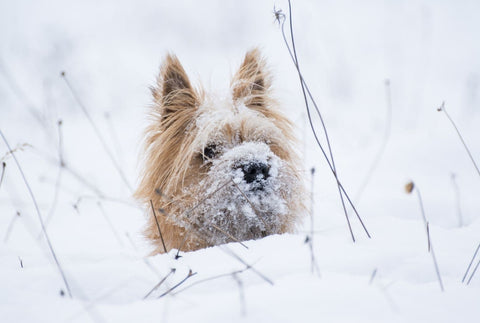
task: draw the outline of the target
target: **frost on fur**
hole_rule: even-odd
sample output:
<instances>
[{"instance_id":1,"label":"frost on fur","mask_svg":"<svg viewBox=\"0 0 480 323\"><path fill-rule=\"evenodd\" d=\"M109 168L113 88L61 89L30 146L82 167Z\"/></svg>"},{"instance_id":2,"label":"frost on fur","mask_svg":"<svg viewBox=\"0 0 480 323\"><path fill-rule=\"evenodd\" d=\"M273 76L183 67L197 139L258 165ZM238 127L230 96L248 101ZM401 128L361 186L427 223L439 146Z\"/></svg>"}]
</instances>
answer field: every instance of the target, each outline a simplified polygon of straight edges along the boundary
<instances>
[{"instance_id":1,"label":"frost on fur","mask_svg":"<svg viewBox=\"0 0 480 323\"><path fill-rule=\"evenodd\" d=\"M270 95L270 79L259 51L255 49L247 53L243 63L231 82L232 92L230 98L220 98L193 88L182 66L175 56L169 55L162 68L156 87L152 89L155 102L152 112L152 121L146 132L145 150L143 156L144 167L136 197L149 206L150 199L161 214L157 218L168 250L182 246L182 250L192 250L234 241L256 239L269 235L293 231L303 213L303 186L298 166L290 122L278 110L277 105ZM161 253L158 229L154 218L150 212L145 235L152 241L155 248L154 253Z\"/></svg>"}]
</instances>

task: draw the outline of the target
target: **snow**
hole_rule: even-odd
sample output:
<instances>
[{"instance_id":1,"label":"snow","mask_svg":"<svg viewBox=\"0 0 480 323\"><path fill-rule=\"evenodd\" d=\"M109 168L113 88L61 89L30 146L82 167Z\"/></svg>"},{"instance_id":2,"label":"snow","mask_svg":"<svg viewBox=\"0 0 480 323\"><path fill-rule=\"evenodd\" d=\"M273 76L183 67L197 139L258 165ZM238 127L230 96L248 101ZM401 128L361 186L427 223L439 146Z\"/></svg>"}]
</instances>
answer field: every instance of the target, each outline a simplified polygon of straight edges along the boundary
<instances>
[{"instance_id":1,"label":"snow","mask_svg":"<svg viewBox=\"0 0 480 323\"><path fill-rule=\"evenodd\" d=\"M309 130L297 75L272 14L274 5L287 13L286 1L150 1L19 1L0 1L0 128L15 152L37 200L53 246L74 296L70 298L48 249L32 201L6 146L0 142L0 158L7 164L0 190L0 316L2 322L293 322L431 322L478 322L480 282L478 271L467 286L461 280L479 241L480 179L445 113L435 111L443 103L459 128L476 161L480 162L478 134L480 94L480 44L477 40L479 2L431 1L293 1L292 6L297 49L301 68L323 114L330 136L339 176L373 237L368 240L354 214L348 209L357 242L352 244L333 178ZM137 205L59 72L63 71L102 135L133 188L138 174L137 157L151 99L148 87L153 84L162 58L169 50L176 53L193 81L201 80L206 88L226 92L231 78L247 49L260 45L273 72L276 97L297 128L305 176L314 197L313 269L309 243L304 243L311 227L308 217L297 234L276 235L245 243L247 249L236 243L185 253L173 250L168 254L148 257L149 247L142 237L143 211ZM412 179L420 191L445 292L440 291L416 194L405 194L404 185ZM392 124L385 150L363 192L361 186L385 135L388 90L391 94ZM146 300L142 299L173 268L177 269ZM195 274L163 298L157 297L186 278L190 270ZM66 168L58 167L60 145ZM309 169L316 167L312 186ZM59 120L62 141L59 145Z\"/></svg>"}]
</instances>

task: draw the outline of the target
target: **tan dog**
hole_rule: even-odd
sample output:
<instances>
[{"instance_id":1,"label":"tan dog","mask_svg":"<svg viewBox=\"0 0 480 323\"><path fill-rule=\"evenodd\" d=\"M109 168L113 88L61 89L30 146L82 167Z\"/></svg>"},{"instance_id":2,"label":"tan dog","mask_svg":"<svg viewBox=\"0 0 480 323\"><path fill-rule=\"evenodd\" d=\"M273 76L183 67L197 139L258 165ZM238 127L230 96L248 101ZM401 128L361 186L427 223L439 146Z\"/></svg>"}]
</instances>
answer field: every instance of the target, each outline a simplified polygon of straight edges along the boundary
<instances>
[{"instance_id":1,"label":"tan dog","mask_svg":"<svg viewBox=\"0 0 480 323\"><path fill-rule=\"evenodd\" d=\"M270 79L258 49L247 52L241 67L231 82L231 97L227 99L206 95L204 91L193 88L179 60L173 55L167 56L161 70L156 87L152 88L154 104L151 114L151 122L146 131L145 148L143 158L143 171L135 197L145 203L149 209L148 222L145 233L155 247L153 254L165 252L158 230L160 226L167 251L173 248L189 251L230 242L262 238L268 235L293 231L304 212L303 203L303 185L296 153L293 147L294 140L290 122L278 111L276 102L270 96ZM151 201L156 209L158 226L151 209Z\"/></svg>"}]
</instances>

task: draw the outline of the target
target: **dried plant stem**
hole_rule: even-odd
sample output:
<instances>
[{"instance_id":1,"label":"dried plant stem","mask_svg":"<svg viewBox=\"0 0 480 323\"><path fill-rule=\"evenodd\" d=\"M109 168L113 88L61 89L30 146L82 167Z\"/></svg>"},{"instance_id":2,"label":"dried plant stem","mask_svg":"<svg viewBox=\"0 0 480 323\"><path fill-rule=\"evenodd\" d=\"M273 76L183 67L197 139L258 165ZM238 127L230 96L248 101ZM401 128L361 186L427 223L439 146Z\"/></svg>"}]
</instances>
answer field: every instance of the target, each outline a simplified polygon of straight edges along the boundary
<instances>
[{"instance_id":1,"label":"dried plant stem","mask_svg":"<svg viewBox=\"0 0 480 323\"><path fill-rule=\"evenodd\" d=\"M239 289L239 293L241 306L241 315L244 316L246 315L246 305L244 289L242 280L235 274L232 274L233 279L235 280L237 284Z\"/></svg>"},{"instance_id":2,"label":"dried plant stem","mask_svg":"<svg viewBox=\"0 0 480 323\"><path fill-rule=\"evenodd\" d=\"M7 228L4 239L4 243L6 243L7 242L14 225L16 221L20 216L20 212L18 211L17 211L10 222Z\"/></svg>"},{"instance_id":3,"label":"dried plant stem","mask_svg":"<svg viewBox=\"0 0 480 323\"><path fill-rule=\"evenodd\" d=\"M465 273L462 280L462 284L464 282L471 267L476 257L478 252L480 249L480 242L476 249L469 264Z\"/></svg>"},{"instance_id":4,"label":"dried plant stem","mask_svg":"<svg viewBox=\"0 0 480 323\"><path fill-rule=\"evenodd\" d=\"M455 201L456 208L458 220L459 222L459 227L461 227L464 225L460 202L460 191L458 185L456 181L456 175L452 173L451 175L451 179L454 191Z\"/></svg>"},{"instance_id":5,"label":"dried plant stem","mask_svg":"<svg viewBox=\"0 0 480 323\"><path fill-rule=\"evenodd\" d=\"M148 259L149 258L142 257L142 259L147 266L156 276L160 278L161 276L159 272L157 271L156 267L154 267ZM125 235L130 243L135 252L139 253L138 252L138 247L136 246L128 232L125 232Z\"/></svg>"},{"instance_id":6,"label":"dried plant stem","mask_svg":"<svg viewBox=\"0 0 480 323\"><path fill-rule=\"evenodd\" d=\"M0 188L3 182L5 171L6 167L6 163L4 162L2 162L2 171L0 177Z\"/></svg>"},{"instance_id":7,"label":"dried plant stem","mask_svg":"<svg viewBox=\"0 0 480 323\"><path fill-rule=\"evenodd\" d=\"M96 125L85 106L80 99L73 87L70 83L66 76L65 72L62 72L61 75L70 91L93 129L97 137L102 145L104 150L107 154L117 171L121 178L124 183L131 192L133 192L133 190L125 175L123 171L110 150L108 145L104 139L99 129Z\"/></svg>"},{"instance_id":8,"label":"dried plant stem","mask_svg":"<svg viewBox=\"0 0 480 323\"><path fill-rule=\"evenodd\" d=\"M106 221L109 226L109 227L113 233L122 248L124 246L123 242L119 234L115 228L112 222L106 212L104 208L102 203L99 201L98 200L97 205L99 208L102 215Z\"/></svg>"},{"instance_id":9,"label":"dried plant stem","mask_svg":"<svg viewBox=\"0 0 480 323\"><path fill-rule=\"evenodd\" d=\"M391 93L390 80L386 79L385 82L385 89L386 105L387 109L385 127L381 145L361 184L359 189L355 200L358 202L361 198L363 193L379 164L383 156L387 146L391 132L392 116L392 106Z\"/></svg>"},{"instance_id":10,"label":"dried plant stem","mask_svg":"<svg viewBox=\"0 0 480 323\"><path fill-rule=\"evenodd\" d=\"M236 259L240 262L247 267L251 268L251 270L268 283L273 286L274 285L273 281L257 270L251 265L249 264L239 256L228 248L227 246L220 247L222 248L219 248L229 255Z\"/></svg>"},{"instance_id":11,"label":"dried plant stem","mask_svg":"<svg viewBox=\"0 0 480 323\"><path fill-rule=\"evenodd\" d=\"M320 274L320 271L317 263L316 262L313 243L314 237L314 213L315 215L314 208L314 180L315 168L311 167L311 186L310 203L311 201L310 210L310 233L308 237L308 241L309 245L311 262L311 269L312 275L317 269L317 273Z\"/></svg>"},{"instance_id":12,"label":"dried plant stem","mask_svg":"<svg viewBox=\"0 0 480 323\"><path fill-rule=\"evenodd\" d=\"M209 194L194 206L190 209L183 213L183 215L187 215L193 211L201 205L209 198L225 187L227 185L231 182L230 181L226 181L225 183L221 185L211 193ZM187 239L190 232L190 229L185 232L185 234L184 238L179 247L177 250L177 255L176 253L175 259L177 259L181 257L179 254L185 243Z\"/></svg>"},{"instance_id":13,"label":"dried plant stem","mask_svg":"<svg viewBox=\"0 0 480 323\"><path fill-rule=\"evenodd\" d=\"M441 277L441 276L438 265L434 250L430 237L430 233L428 221L427 221L424 209L423 202L420 192L420 191L416 185L414 188L417 194L418 199L421 211L423 221L425 226L428 242L429 251L432 256L432 259L434 264L435 270L440 287L440 288L443 293L444 289L443 283Z\"/></svg>"},{"instance_id":14,"label":"dried plant stem","mask_svg":"<svg viewBox=\"0 0 480 323\"><path fill-rule=\"evenodd\" d=\"M246 195L235 182L232 178L230 180L241 194L246 200L249 204L257 216L262 222L264 225L265 229L268 229L267 223L265 221L260 215L260 214L256 208L250 200Z\"/></svg>"},{"instance_id":15,"label":"dried plant stem","mask_svg":"<svg viewBox=\"0 0 480 323\"><path fill-rule=\"evenodd\" d=\"M373 282L376 276L377 272L377 268L375 268L371 275L369 282L369 284L370 286Z\"/></svg>"},{"instance_id":16,"label":"dried plant stem","mask_svg":"<svg viewBox=\"0 0 480 323\"><path fill-rule=\"evenodd\" d=\"M163 249L164 247L164 252L167 253L167 249L165 245L165 244L161 230L158 220L152 200L150 200L151 208L153 213L152 214L155 220L159 234L162 243Z\"/></svg>"},{"instance_id":17,"label":"dried plant stem","mask_svg":"<svg viewBox=\"0 0 480 323\"><path fill-rule=\"evenodd\" d=\"M291 11L291 4L289 0L289 14L290 32L293 51L291 50L284 32L285 15L280 10L275 12L276 18L281 24L282 35L287 48L298 73L301 85L310 126L316 142L320 149L336 181L343 209L351 237L353 242L355 242L355 238L348 215L345 204L344 198L344 194L349 202L368 237L370 238L370 235L357 211L347 193L339 181L331 147L330 141L323 118L317 105L304 79L299 66L294 39L292 18ZM312 102L319 118L321 122L324 133L326 139L330 157L329 158L318 137L311 117L309 104L308 103L307 94Z\"/></svg>"},{"instance_id":18,"label":"dried plant stem","mask_svg":"<svg viewBox=\"0 0 480 323\"><path fill-rule=\"evenodd\" d=\"M216 225L212 223L211 226L225 235L234 241L238 243L245 248L248 249L248 247L238 239L236 238L232 235L227 232Z\"/></svg>"},{"instance_id":19,"label":"dried plant stem","mask_svg":"<svg viewBox=\"0 0 480 323\"><path fill-rule=\"evenodd\" d=\"M167 295L182 284L186 281L191 277L197 274L196 271L194 274L191 269L188 274L185 278L175 285L159 296L158 298L161 298Z\"/></svg>"},{"instance_id":20,"label":"dried plant stem","mask_svg":"<svg viewBox=\"0 0 480 323\"><path fill-rule=\"evenodd\" d=\"M196 285L206 282L214 280L221 278L230 276L242 273L247 270L251 268L252 267L247 266L246 268L239 270L223 274L221 274L210 277L200 280L198 280L183 288L174 293L172 293L172 295L176 295Z\"/></svg>"},{"instance_id":21,"label":"dried plant stem","mask_svg":"<svg viewBox=\"0 0 480 323\"><path fill-rule=\"evenodd\" d=\"M20 172L24 182L27 188L34 205L40 223L47 243L49 248L57 267L66 287L68 293L71 298L72 296L71 290L63 270L58 260L48 235L46 231L44 223L35 197L32 190L19 163L6 138L0 129L0 135L5 143L13 158Z\"/></svg>"},{"instance_id":22,"label":"dried plant stem","mask_svg":"<svg viewBox=\"0 0 480 323\"><path fill-rule=\"evenodd\" d=\"M480 170L473 157L469 149L460 132L455 123L448 113L445 107L445 102L443 102L441 106L436 110L441 111L443 111L446 116L454 128L466 151L472 163L476 170L478 175L480 176Z\"/></svg>"},{"instance_id":23,"label":"dried plant stem","mask_svg":"<svg viewBox=\"0 0 480 323\"><path fill-rule=\"evenodd\" d=\"M65 165L63 155L63 137L61 129L62 125L62 120L58 120L57 124L58 134L58 138L59 142L58 144L59 166L57 176L55 182L55 190L53 200L48 214L45 220L45 227L47 228L49 223L55 212L58 201L59 190L61 185L62 173ZM39 240L41 236L41 232L40 231L38 238Z\"/></svg>"},{"instance_id":24,"label":"dried plant stem","mask_svg":"<svg viewBox=\"0 0 480 323\"><path fill-rule=\"evenodd\" d=\"M149 296L163 284L163 283L170 275L175 273L176 269L174 268L172 268L169 273L158 282L143 298L144 301Z\"/></svg>"},{"instance_id":25,"label":"dried plant stem","mask_svg":"<svg viewBox=\"0 0 480 323\"><path fill-rule=\"evenodd\" d=\"M477 263L477 264L472 272L472 273L467 282L467 285L469 285L477 270L480 265L480 259Z\"/></svg>"},{"instance_id":26,"label":"dried plant stem","mask_svg":"<svg viewBox=\"0 0 480 323\"><path fill-rule=\"evenodd\" d=\"M13 93L22 101L29 112L43 129L44 129L48 136L47 125L43 117L34 106L30 101L25 93L17 83L14 78L7 69L6 65L0 57L0 71L2 71L5 79L10 87Z\"/></svg>"}]
</instances>

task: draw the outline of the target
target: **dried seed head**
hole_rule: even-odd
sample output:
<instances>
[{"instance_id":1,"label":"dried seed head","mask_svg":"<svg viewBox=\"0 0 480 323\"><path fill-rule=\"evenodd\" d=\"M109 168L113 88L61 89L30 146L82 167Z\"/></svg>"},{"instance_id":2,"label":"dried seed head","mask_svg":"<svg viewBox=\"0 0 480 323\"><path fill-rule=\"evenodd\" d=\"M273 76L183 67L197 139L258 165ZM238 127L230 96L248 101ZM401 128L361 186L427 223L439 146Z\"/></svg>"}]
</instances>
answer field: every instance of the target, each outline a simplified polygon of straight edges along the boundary
<instances>
[{"instance_id":1,"label":"dried seed head","mask_svg":"<svg viewBox=\"0 0 480 323\"><path fill-rule=\"evenodd\" d=\"M414 185L413 181L410 182L405 185L405 191L409 194L413 191L414 187Z\"/></svg>"},{"instance_id":2,"label":"dried seed head","mask_svg":"<svg viewBox=\"0 0 480 323\"><path fill-rule=\"evenodd\" d=\"M442 110L443 112L444 108L445 102L443 101L440 107L437 108L437 111L441 112Z\"/></svg>"}]
</instances>

